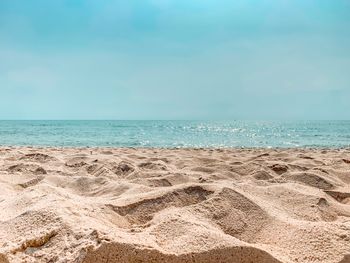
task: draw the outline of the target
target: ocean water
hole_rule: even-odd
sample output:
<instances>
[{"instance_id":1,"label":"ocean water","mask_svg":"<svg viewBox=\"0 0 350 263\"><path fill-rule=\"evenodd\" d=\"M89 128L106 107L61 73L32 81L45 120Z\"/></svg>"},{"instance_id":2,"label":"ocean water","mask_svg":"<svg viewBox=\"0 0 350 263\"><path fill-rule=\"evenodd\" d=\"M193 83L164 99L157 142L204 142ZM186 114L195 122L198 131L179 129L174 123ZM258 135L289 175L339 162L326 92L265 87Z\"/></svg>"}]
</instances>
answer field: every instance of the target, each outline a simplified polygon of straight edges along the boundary
<instances>
[{"instance_id":1,"label":"ocean water","mask_svg":"<svg viewBox=\"0 0 350 263\"><path fill-rule=\"evenodd\" d=\"M0 121L0 145L7 146L90 146L137 147L289 147L350 147L350 121L247 121Z\"/></svg>"}]
</instances>

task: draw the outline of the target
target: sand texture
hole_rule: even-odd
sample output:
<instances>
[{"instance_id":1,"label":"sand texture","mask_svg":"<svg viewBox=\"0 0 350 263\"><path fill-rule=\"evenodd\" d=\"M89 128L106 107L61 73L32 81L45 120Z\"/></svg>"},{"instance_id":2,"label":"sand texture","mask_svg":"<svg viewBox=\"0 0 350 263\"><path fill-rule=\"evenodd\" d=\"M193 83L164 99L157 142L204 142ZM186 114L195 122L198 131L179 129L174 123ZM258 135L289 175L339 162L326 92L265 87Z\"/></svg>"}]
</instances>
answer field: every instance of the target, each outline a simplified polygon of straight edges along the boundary
<instances>
[{"instance_id":1,"label":"sand texture","mask_svg":"<svg viewBox=\"0 0 350 263\"><path fill-rule=\"evenodd\" d=\"M1 147L0 155L0 262L73 262L77 263L162 262L173 263L177 262L288 263L294 262L343 263L350 262L350 149L325 150L319 149L160 149L62 148Z\"/></svg>"}]
</instances>

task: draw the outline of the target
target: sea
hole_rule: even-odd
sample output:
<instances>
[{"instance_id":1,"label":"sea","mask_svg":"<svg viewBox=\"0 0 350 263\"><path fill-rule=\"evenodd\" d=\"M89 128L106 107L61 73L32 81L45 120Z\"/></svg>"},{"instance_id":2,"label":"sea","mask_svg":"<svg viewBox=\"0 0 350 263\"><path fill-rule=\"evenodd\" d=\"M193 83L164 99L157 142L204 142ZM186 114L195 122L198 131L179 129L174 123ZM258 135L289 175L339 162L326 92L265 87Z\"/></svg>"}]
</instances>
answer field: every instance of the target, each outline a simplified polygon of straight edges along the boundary
<instances>
[{"instance_id":1,"label":"sea","mask_svg":"<svg viewBox=\"0 0 350 263\"><path fill-rule=\"evenodd\" d=\"M186 148L192 147L199 148L236 147L243 148L266 147L291 148L295 147L318 148L341 148L350 147L350 121L219 121L130 121L62 121L37 121L0 121L0 146L43 146L66 147L139 147Z\"/></svg>"}]
</instances>

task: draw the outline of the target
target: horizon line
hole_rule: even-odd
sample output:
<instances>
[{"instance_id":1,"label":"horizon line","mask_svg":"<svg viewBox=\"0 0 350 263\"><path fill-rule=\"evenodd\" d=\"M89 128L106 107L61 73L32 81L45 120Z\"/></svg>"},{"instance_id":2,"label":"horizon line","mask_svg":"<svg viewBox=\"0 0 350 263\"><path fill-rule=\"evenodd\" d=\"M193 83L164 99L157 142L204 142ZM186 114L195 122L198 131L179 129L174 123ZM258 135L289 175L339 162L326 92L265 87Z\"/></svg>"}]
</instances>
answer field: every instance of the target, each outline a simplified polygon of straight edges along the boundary
<instances>
[{"instance_id":1,"label":"horizon line","mask_svg":"<svg viewBox=\"0 0 350 263\"><path fill-rule=\"evenodd\" d=\"M350 119L241 119L237 118L239 119L0 119L0 121L350 121Z\"/></svg>"}]
</instances>

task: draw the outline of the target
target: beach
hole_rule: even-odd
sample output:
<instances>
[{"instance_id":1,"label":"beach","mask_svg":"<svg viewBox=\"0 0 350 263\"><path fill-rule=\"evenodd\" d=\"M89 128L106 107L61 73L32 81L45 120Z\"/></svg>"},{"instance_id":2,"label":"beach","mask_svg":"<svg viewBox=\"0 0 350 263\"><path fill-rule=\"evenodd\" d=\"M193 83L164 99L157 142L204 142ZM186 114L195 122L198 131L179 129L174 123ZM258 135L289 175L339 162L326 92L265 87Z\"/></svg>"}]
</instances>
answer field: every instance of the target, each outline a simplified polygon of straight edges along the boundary
<instances>
[{"instance_id":1,"label":"beach","mask_svg":"<svg viewBox=\"0 0 350 263\"><path fill-rule=\"evenodd\" d=\"M56 262L95 263L110 262L223 262L242 263L255 262L264 263L291 262L343 263L350 262L350 148L326 149L296 148L292 149L264 148L241 149L237 148L198 149L134 148L124 148L0 147L0 263L19 262Z\"/></svg>"}]
</instances>

